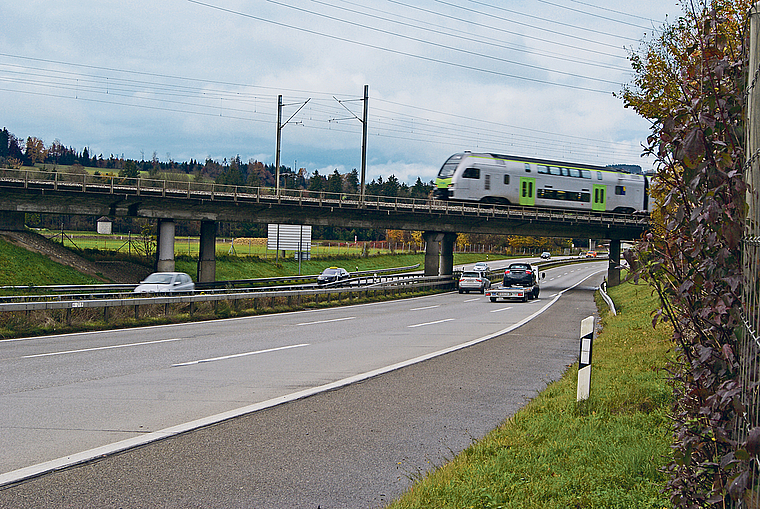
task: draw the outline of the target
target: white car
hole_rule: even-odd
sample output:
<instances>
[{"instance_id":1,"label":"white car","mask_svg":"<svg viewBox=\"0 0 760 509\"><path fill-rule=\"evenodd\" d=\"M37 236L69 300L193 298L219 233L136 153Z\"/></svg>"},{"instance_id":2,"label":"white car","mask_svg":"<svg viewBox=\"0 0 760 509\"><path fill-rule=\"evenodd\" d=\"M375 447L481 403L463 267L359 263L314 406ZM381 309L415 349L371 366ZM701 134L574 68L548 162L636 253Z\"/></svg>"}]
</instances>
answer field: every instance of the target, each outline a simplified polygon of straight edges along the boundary
<instances>
[{"instance_id":1,"label":"white car","mask_svg":"<svg viewBox=\"0 0 760 509\"><path fill-rule=\"evenodd\" d=\"M477 291L481 293L485 293L485 291L491 287L491 283L486 274L488 273L476 271L464 271L459 280L458 287L459 293L468 293L471 291Z\"/></svg>"},{"instance_id":2,"label":"white car","mask_svg":"<svg viewBox=\"0 0 760 509\"><path fill-rule=\"evenodd\" d=\"M472 271L483 272L488 272L491 270L489 265L484 262L477 262L473 267Z\"/></svg>"},{"instance_id":3,"label":"white car","mask_svg":"<svg viewBox=\"0 0 760 509\"><path fill-rule=\"evenodd\" d=\"M164 293L187 292L191 292L195 290L194 284L191 278L188 274L180 272L157 272L151 274L134 289L133 293Z\"/></svg>"}]
</instances>

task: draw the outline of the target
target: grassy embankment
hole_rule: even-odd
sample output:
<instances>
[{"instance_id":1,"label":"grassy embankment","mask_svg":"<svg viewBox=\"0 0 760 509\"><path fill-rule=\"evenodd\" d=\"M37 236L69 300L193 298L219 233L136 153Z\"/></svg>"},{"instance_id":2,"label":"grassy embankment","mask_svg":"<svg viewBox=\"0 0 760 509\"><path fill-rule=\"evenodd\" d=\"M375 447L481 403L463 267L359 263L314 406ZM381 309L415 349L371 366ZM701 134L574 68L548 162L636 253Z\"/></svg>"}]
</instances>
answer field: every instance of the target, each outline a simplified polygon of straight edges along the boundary
<instances>
[{"instance_id":1,"label":"grassy embankment","mask_svg":"<svg viewBox=\"0 0 760 509\"><path fill-rule=\"evenodd\" d=\"M72 268L55 262L43 255L20 248L3 240L0 240L0 286L29 285L84 284L99 284L103 282L83 274Z\"/></svg>"},{"instance_id":2,"label":"grassy embankment","mask_svg":"<svg viewBox=\"0 0 760 509\"><path fill-rule=\"evenodd\" d=\"M603 312L603 329L594 342L591 397L586 402L576 403L577 364L571 367L562 379L552 384L524 408L488 435L414 485L402 498L391 505L390 509L434 508L438 509L555 508L662 508L670 506L666 494L661 493L666 479L660 468L669 461L670 423L667 416L672 394L663 370L670 353L670 330L661 324L653 331L649 313L657 306L647 286L625 284L609 290L619 312L618 317Z\"/></svg>"}]
</instances>

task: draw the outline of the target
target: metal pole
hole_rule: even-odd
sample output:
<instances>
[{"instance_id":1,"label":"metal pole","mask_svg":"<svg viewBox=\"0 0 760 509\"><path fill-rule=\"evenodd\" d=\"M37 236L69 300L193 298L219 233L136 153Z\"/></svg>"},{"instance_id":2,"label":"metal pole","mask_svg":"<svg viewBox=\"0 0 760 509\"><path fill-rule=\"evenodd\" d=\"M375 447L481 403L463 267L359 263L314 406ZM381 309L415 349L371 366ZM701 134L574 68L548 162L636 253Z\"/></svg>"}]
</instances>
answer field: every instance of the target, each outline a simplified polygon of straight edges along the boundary
<instances>
[{"instance_id":1,"label":"metal pole","mask_svg":"<svg viewBox=\"0 0 760 509\"><path fill-rule=\"evenodd\" d=\"M276 145L276 159L275 163L276 167L276 186L276 196L280 197L279 196L280 192L280 159L281 137L281 133L282 99L282 95L278 95L278 105L277 122Z\"/></svg>"},{"instance_id":2,"label":"metal pole","mask_svg":"<svg viewBox=\"0 0 760 509\"><path fill-rule=\"evenodd\" d=\"M363 204L365 195L365 182L366 160L367 134L368 108L368 85L364 85L364 102L362 126L363 126L362 148L361 163L361 176L360 199L360 204Z\"/></svg>"}]
</instances>

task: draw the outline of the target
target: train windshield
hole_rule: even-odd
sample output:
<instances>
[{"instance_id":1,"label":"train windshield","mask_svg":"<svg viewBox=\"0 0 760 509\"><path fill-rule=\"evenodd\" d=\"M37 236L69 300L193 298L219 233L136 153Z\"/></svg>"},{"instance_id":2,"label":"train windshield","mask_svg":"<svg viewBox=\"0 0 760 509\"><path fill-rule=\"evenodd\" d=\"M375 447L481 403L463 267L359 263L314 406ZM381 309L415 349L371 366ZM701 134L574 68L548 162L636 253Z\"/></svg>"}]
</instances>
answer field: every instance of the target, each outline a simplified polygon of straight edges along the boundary
<instances>
[{"instance_id":1,"label":"train windshield","mask_svg":"<svg viewBox=\"0 0 760 509\"><path fill-rule=\"evenodd\" d=\"M448 159L444 164L440 170L437 177L443 179L447 178L451 178L454 174L464 154L455 154Z\"/></svg>"}]
</instances>

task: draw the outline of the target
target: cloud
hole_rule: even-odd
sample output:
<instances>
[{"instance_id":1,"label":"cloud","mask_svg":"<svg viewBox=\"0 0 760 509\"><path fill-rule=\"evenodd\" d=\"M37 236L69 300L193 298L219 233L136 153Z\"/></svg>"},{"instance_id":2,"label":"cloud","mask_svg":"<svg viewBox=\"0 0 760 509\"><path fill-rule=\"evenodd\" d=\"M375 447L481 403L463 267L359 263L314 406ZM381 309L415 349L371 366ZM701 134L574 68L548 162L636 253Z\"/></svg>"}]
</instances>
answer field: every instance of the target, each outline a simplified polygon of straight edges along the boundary
<instances>
[{"instance_id":1,"label":"cloud","mask_svg":"<svg viewBox=\"0 0 760 509\"><path fill-rule=\"evenodd\" d=\"M144 2L105 0L47 2L32 0L4 5L4 29L0 34L0 108L3 125L19 137L35 136L107 156L112 153L134 158L152 154L177 160L234 157L274 162L278 95L284 96L281 163L321 171L348 171L361 166L362 97L364 85L369 85L367 179L393 174L404 182L429 181L449 154L464 150L481 150L602 164L621 163L639 164L640 145L648 133L648 125L611 95L630 79L623 45L633 46L643 33L677 11L657 0L638 1L635 14L625 14L630 6L618 0L596 7L570 0L489 8L485 2L462 3L459 7L430 0L408 5L371 0L360 4L348 1L279 3L230 0Z\"/></svg>"}]
</instances>

